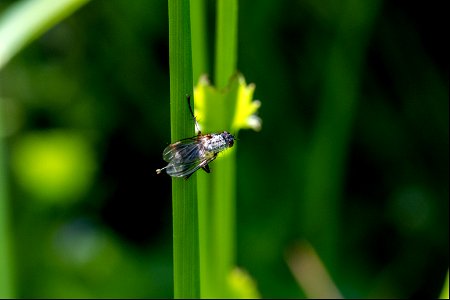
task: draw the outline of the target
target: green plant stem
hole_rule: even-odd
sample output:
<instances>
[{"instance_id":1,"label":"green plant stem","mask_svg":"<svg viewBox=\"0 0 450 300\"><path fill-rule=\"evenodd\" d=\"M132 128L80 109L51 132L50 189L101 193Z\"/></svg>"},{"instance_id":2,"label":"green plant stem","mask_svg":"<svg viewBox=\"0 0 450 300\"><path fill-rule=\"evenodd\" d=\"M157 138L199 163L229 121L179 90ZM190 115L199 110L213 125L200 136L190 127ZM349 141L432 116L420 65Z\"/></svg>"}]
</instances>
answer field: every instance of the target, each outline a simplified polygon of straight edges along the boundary
<instances>
[{"instance_id":1,"label":"green plant stem","mask_svg":"<svg viewBox=\"0 0 450 300\"><path fill-rule=\"evenodd\" d=\"M200 298L199 271L198 222L198 213L196 183L196 174L193 174L188 180L177 178L172 179L173 223L174 278L174 298ZM186 95L190 95L193 104L193 92L190 17L190 5L189 0L169 0L168 4L169 24L169 56L170 78L171 136L174 141L194 135L194 124L189 112Z\"/></svg>"},{"instance_id":2,"label":"green plant stem","mask_svg":"<svg viewBox=\"0 0 450 300\"><path fill-rule=\"evenodd\" d=\"M202 74L208 74L208 60L207 43L207 39L205 15L205 0L191 0L191 22L192 50L193 72L193 76L194 84L196 84Z\"/></svg>"},{"instance_id":3,"label":"green plant stem","mask_svg":"<svg viewBox=\"0 0 450 300\"><path fill-rule=\"evenodd\" d=\"M27 1L21 1L14 4L0 17L0 39L1 43L0 52L0 69L18 52L25 46L45 32L54 25L75 11L90 0L29 0Z\"/></svg>"},{"instance_id":4,"label":"green plant stem","mask_svg":"<svg viewBox=\"0 0 450 300\"><path fill-rule=\"evenodd\" d=\"M215 254L218 259L217 269L218 277L225 281L235 264L235 204L236 192L235 188L236 174L236 156L237 144L223 158L216 163L216 171L212 178L215 189L213 200L213 219L215 222L214 231L215 241ZM237 37L238 15L238 4L237 0L219 0L217 3L216 43L215 72L215 83L217 88L221 89L226 87L237 70ZM235 107L234 103L226 101L223 107L218 110L219 114L230 116L225 121L222 128L230 130L232 126L232 118ZM231 97L231 99L236 99L236 97Z\"/></svg>"},{"instance_id":5,"label":"green plant stem","mask_svg":"<svg viewBox=\"0 0 450 300\"><path fill-rule=\"evenodd\" d=\"M235 183L236 173L235 169L236 145L226 154L215 160L211 174L199 174L198 179L200 209L199 214L201 228L200 233L201 239L200 243L202 256L201 263L202 273L201 277L202 281L201 285L202 297L209 298L226 297L230 295L227 286L227 279L235 263ZM222 90L226 88L231 78L236 73L237 35L237 0L218 0L217 5L215 68L215 84L217 89ZM225 100L236 99L228 96L224 101L219 101L212 103L205 103L205 113L208 120L205 124L204 132L213 132L231 129L235 104Z\"/></svg>"},{"instance_id":6,"label":"green plant stem","mask_svg":"<svg viewBox=\"0 0 450 300\"><path fill-rule=\"evenodd\" d=\"M441 299L449 299L449 271L447 271L447 274L439 297Z\"/></svg>"},{"instance_id":7,"label":"green plant stem","mask_svg":"<svg viewBox=\"0 0 450 300\"><path fill-rule=\"evenodd\" d=\"M218 0L217 3L216 38L215 49L215 86L219 89L226 87L231 77L237 71L237 40L238 4L237 0Z\"/></svg>"},{"instance_id":8,"label":"green plant stem","mask_svg":"<svg viewBox=\"0 0 450 300\"><path fill-rule=\"evenodd\" d=\"M5 146L2 131L3 120L0 118L0 267L0 298L13 298L15 297L13 264L11 226L10 225L10 213L8 193L7 185L8 181L7 179ZM0 117L3 112L0 104Z\"/></svg>"}]
</instances>

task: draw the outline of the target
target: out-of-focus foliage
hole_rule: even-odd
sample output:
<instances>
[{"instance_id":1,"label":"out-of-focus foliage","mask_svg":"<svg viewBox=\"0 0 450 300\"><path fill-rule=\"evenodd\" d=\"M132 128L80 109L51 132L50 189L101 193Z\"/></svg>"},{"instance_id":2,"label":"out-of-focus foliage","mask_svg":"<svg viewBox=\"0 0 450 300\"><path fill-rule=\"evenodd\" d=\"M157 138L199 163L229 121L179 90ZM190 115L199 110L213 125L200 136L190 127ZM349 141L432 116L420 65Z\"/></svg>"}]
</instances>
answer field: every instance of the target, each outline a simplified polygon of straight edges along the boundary
<instances>
[{"instance_id":1,"label":"out-of-focus foliage","mask_svg":"<svg viewBox=\"0 0 450 300\"><path fill-rule=\"evenodd\" d=\"M50 0L22 0L15 3L7 8L0 17L0 39L2 42L2 46L0 49L0 69L15 55L24 47L49 29L84 4L90 0L62 0L58 1Z\"/></svg>"},{"instance_id":2,"label":"out-of-focus foliage","mask_svg":"<svg viewBox=\"0 0 450 300\"><path fill-rule=\"evenodd\" d=\"M75 135L67 131L53 132L49 130L44 133L38 133L30 134L21 138L17 143L13 149L13 155L11 159L12 168L16 173L17 180L23 190L30 193L30 197L34 197L43 201L56 202L75 201L80 199L93 182L93 172L95 168L95 162L90 149L88 149L83 137Z\"/></svg>"},{"instance_id":3,"label":"out-of-focus foliage","mask_svg":"<svg viewBox=\"0 0 450 300\"><path fill-rule=\"evenodd\" d=\"M449 274L447 271L447 274L445 282L442 290L440 295L440 299L448 299L449 297Z\"/></svg>"},{"instance_id":4,"label":"out-of-focus foliage","mask_svg":"<svg viewBox=\"0 0 450 300\"><path fill-rule=\"evenodd\" d=\"M248 273L238 268L234 268L227 279L231 292L231 298L252 299L262 298L258 291L257 286L255 282Z\"/></svg>"},{"instance_id":5,"label":"out-of-focus foliage","mask_svg":"<svg viewBox=\"0 0 450 300\"><path fill-rule=\"evenodd\" d=\"M238 67L248 82L255 83L254 97L262 102L259 114L265 122L260 132L240 131L237 158L237 264L250 275L262 297L290 298L305 296L288 267L285 252L300 240L308 238L343 297L439 297L448 268L448 179L448 53L445 3L403 5L394 1L377 2L373 11L361 1L239 1L238 44ZM170 142L167 1L92 1L31 44L0 71L0 98L3 141L7 153L10 235L13 246L17 297L172 297L172 230L169 177L155 175L154 170L162 166L162 150ZM311 176L318 176L310 158L332 172L326 184L310 189ZM331 190L332 208L305 196L325 193ZM208 1L208 34L214 35L214 1ZM334 118L348 108L346 102L352 105L346 120L333 119L330 126L328 115ZM13 2L0 1L0 14ZM208 44L211 62L214 45ZM342 103L331 98L343 94ZM318 132L331 132L317 140ZM339 160L329 158L336 149Z\"/></svg>"},{"instance_id":6,"label":"out-of-focus foliage","mask_svg":"<svg viewBox=\"0 0 450 300\"><path fill-rule=\"evenodd\" d=\"M218 124L227 123L222 119L232 120L230 128L231 132L235 134L242 129L252 129L256 131L261 130L262 120L257 116L257 112L261 104L260 101L252 99L255 87L254 83L247 85L244 78L241 74L237 74L230 82L229 86L225 90L220 90L210 85L205 75L201 77L195 89L195 116L199 123L200 127L213 128L212 132L220 132L221 130ZM216 114L212 117L214 110L216 108ZM217 109L217 107L222 108L224 109Z\"/></svg>"}]
</instances>

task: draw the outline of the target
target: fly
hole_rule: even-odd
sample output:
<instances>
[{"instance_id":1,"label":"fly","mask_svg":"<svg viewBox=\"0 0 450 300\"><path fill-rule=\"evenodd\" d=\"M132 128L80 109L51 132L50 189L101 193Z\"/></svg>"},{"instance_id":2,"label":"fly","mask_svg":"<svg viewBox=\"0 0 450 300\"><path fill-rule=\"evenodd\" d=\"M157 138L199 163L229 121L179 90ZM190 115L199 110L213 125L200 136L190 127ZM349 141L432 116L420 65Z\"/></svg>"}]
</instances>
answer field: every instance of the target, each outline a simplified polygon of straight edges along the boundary
<instances>
[{"instance_id":1,"label":"fly","mask_svg":"<svg viewBox=\"0 0 450 300\"><path fill-rule=\"evenodd\" d=\"M218 133L202 134L199 129L197 136L183 139L167 146L163 152L163 159L168 162L167 166L156 170L156 174L160 174L165 169L167 174L173 177L183 177L187 179L196 171L201 168L208 173L210 173L209 163L216 159L217 155L224 150L232 147L235 139L233 135L225 131ZM196 123L197 122L190 105L190 95L187 96L189 109Z\"/></svg>"}]
</instances>

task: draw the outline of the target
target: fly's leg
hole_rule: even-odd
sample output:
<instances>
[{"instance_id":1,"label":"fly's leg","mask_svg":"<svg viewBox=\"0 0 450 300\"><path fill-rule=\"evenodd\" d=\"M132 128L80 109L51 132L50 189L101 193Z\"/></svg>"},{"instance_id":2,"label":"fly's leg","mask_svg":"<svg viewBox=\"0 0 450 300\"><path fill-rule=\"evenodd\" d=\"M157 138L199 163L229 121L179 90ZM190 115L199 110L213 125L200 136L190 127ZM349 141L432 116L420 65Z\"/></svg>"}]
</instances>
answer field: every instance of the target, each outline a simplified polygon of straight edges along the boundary
<instances>
[{"instance_id":1,"label":"fly's leg","mask_svg":"<svg viewBox=\"0 0 450 300\"><path fill-rule=\"evenodd\" d=\"M157 169L156 172L158 174L160 174L162 171L163 170L167 168L169 166L166 166L160 169Z\"/></svg>"},{"instance_id":2,"label":"fly's leg","mask_svg":"<svg viewBox=\"0 0 450 300\"><path fill-rule=\"evenodd\" d=\"M202 169L207 173L210 173L211 171L209 167L209 163L211 163L215 158L216 160L217 154L218 153L214 154L214 156L209 160L207 162L203 167L202 165Z\"/></svg>"},{"instance_id":3,"label":"fly's leg","mask_svg":"<svg viewBox=\"0 0 450 300\"><path fill-rule=\"evenodd\" d=\"M198 135L199 136L201 136L201 132L199 128L200 128L196 118L194 115L193 110L191 106L190 99L190 95L187 94L186 97L187 97L188 105L190 112L194 120L196 129L197 129Z\"/></svg>"},{"instance_id":4,"label":"fly's leg","mask_svg":"<svg viewBox=\"0 0 450 300\"><path fill-rule=\"evenodd\" d=\"M209 167L208 164L202 167L202 168L206 173L210 173L211 172Z\"/></svg>"}]
</instances>

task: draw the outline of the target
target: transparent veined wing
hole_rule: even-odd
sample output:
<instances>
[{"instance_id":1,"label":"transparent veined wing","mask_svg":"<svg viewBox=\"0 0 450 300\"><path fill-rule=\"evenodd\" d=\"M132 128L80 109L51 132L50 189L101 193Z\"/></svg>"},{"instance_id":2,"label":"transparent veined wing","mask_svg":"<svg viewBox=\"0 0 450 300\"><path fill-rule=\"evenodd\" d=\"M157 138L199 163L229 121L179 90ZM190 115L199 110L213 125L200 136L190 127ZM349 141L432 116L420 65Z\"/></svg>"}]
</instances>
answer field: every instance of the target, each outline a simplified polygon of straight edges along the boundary
<instances>
[{"instance_id":1,"label":"transparent veined wing","mask_svg":"<svg viewBox=\"0 0 450 300\"><path fill-rule=\"evenodd\" d=\"M186 179L199 169L205 167L217 157L217 154L209 153L205 156L201 157L197 157L197 159L189 161L190 162L173 160L167 165L166 170L167 174L174 177L185 177Z\"/></svg>"},{"instance_id":2,"label":"transparent veined wing","mask_svg":"<svg viewBox=\"0 0 450 300\"><path fill-rule=\"evenodd\" d=\"M187 178L200 168L206 167L208 163L215 159L216 155L212 152L205 151L204 145L198 136L187 138L174 143L166 147L163 152L163 159L169 163L165 168L168 175L175 177L183 177Z\"/></svg>"},{"instance_id":3,"label":"transparent veined wing","mask_svg":"<svg viewBox=\"0 0 450 300\"><path fill-rule=\"evenodd\" d=\"M202 146L199 142L198 137L191 137L193 138L188 138L181 140L166 147L163 152L163 158L166 162L181 161L189 162L192 161L197 160L199 156L203 154Z\"/></svg>"}]
</instances>

